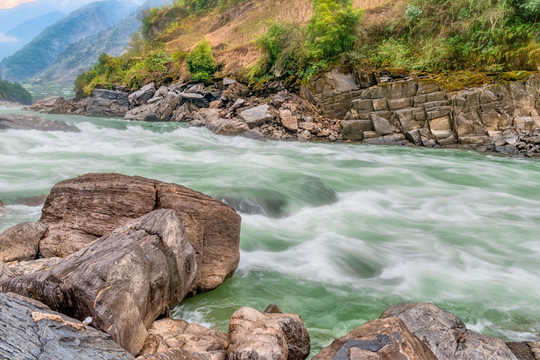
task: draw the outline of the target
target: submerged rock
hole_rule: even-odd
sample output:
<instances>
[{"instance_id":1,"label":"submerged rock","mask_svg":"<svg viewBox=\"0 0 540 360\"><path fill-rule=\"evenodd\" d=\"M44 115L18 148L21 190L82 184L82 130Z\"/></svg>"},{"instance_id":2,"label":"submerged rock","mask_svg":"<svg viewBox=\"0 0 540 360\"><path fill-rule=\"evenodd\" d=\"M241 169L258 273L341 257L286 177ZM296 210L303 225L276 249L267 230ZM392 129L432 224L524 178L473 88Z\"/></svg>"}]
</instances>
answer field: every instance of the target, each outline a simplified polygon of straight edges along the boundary
<instances>
[{"instance_id":1,"label":"submerged rock","mask_svg":"<svg viewBox=\"0 0 540 360\"><path fill-rule=\"evenodd\" d=\"M172 209L177 211L185 227L188 238L197 253L198 272L197 279L193 285L193 291L207 291L217 287L236 270L239 260L239 239L241 218L232 208L205 195L182 186L139 177L131 177L119 174L87 174L74 179L63 181L54 186L43 208L40 222L46 224L49 229L40 244L41 253L46 257L66 256L82 248L102 236L110 234L114 229L156 209Z\"/></svg>"},{"instance_id":2,"label":"submerged rock","mask_svg":"<svg viewBox=\"0 0 540 360\"><path fill-rule=\"evenodd\" d=\"M87 326L76 320L50 310L47 306L34 300L10 293L6 294L0 293L0 354L0 358L7 359L33 360L38 359L83 359L112 360L121 359L130 360L134 358L123 349L106 334Z\"/></svg>"},{"instance_id":3,"label":"submerged rock","mask_svg":"<svg viewBox=\"0 0 540 360\"><path fill-rule=\"evenodd\" d=\"M30 260L37 258L39 242L47 229L47 226L41 223L35 222L27 222L19 224L7 229L0 234L0 260L6 262Z\"/></svg>"},{"instance_id":4,"label":"submerged rock","mask_svg":"<svg viewBox=\"0 0 540 360\"><path fill-rule=\"evenodd\" d=\"M77 127L69 125L59 120L52 121L32 114L0 114L0 130L5 129L28 130L51 131L76 132L81 132Z\"/></svg>"},{"instance_id":5,"label":"submerged rock","mask_svg":"<svg viewBox=\"0 0 540 360\"><path fill-rule=\"evenodd\" d=\"M53 309L82 320L91 316L93 326L106 332L124 348L133 354L137 354L142 348L147 335L147 330L157 317L178 304L187 294L195 280L197 267L194 250L187 238L183 224L175 211L163 209L152 212L139 218L116 230L111 234L60 261L58 265L43 271L14 278L0 284L0 290L5 292L10 291L42 301Z\"/></svg>"}]
</instances>

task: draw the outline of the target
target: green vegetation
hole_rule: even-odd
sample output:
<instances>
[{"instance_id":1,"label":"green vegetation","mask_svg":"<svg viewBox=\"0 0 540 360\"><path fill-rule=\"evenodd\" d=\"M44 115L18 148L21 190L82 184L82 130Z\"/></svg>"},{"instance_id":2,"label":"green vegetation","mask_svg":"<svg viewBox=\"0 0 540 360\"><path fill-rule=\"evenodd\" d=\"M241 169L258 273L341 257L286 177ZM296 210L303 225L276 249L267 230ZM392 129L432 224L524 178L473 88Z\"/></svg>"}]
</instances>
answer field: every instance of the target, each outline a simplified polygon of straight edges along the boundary
<instances>
[{"instance_id":1,"label":"green vegetation","mask_svg":"<svg viewBox=\"0 0 540 360\"><path fill-rule=\"evenodd\" d=\"M300 22L300 17L290 22L267 22L261 27L261 17L245 20L250 26L265 29L265 33L230 46L226 40L243 38L232 26L226 29L222 38L215 32L216 26L224 26L232 21L236 27L241 21L233 14L256 10L258 6L277 7L285 4L279 0L263 0L250 7L240 5L248 0L177 0L173 5L147 10L140 15L142 29L140 34L133 36L127 54L114 58L103 55L94 68L78 77L76 84L77 96L88 95L97 86L109 88L119 85L137 88L149 82L166 83L180 78L198 81L209 81L217 71L235 71L237 76L254 81L255 87L262 87L272 78L284 79L286 86L296 86L318 72L342 64L365 68L386 68L435 73L437 78L451 88L484 82L489 77L503 81L507 78L520 78L529 71L535 71L540 65L540 0L402 0L391 2L380 1L376 6L364 12L353 7L353 0L312 0L312 12L303 11L311 16L309 21ZM207 40L199 41L191 51L186 50L210 32L214 32L211 38L214 44L222 42L216 47L218 62L214 57L211 45ZM241 65L227 68L227 64L235 64L235 54L249 58ZM199 19L212 19L206 27L196 27Z\"/></svg>"},{"instance_id":2,"label":"green vegetation","mask_svg":"<svg viewBox=\"0 0 540 360\"><path fill-rule=\"evenodd\" d=\"M337 61L339 57L351 51L356 38L355 32L362 16L362 12L353 8L351 0L313 0L314 13L307 25L303 27L293 24L287 24L275 23L271 25L267 33L260 37L257 43L265 55L252 70L251 75L255 77L274 75L280 77L284 75L288 77L291 84L293 80L300 80L308 78L316 72L325 68L330 64Z\"/></svg>"},{"instance_id":3,"label":"green vegetation","mask_svg":"<svg viewBox=\"0 0 540 360\"><path fill-rule=\"evenodd\" d=\"M194 49L187 55L186 60L187 65L189 72L193 75L193 80L198 81L206 81L211 78L217 69L217 65L213 55L211 46L208 41L203 41L198 43Z\"/></svg>"},{"instance_id":4,"label":"green vegetation","mask_svg":"<svg viewBox=\"0 0 540 360\"><path fill-rule=\"evenodd\" d=\"M398 16L384 23L371 25L364 30L355 50L366 66L398 68L439 72L451 70L471 69L483 71L536 70L536 63L540 57L540 0L413 0L408 2L403 12Z\"/></svg>"},{"instance_id":5,"label":"green vegetation","mask_svg":"<svg viewBox=\"0 0 540 360\"><path fill-rule=\"evenodd\" d=\"M16 102L27 105L32 104L32 98L31 94L18 83L12 83L6 80L0 79L0 100L3 100L12 102Z\"/></svg>"}]
</instances>

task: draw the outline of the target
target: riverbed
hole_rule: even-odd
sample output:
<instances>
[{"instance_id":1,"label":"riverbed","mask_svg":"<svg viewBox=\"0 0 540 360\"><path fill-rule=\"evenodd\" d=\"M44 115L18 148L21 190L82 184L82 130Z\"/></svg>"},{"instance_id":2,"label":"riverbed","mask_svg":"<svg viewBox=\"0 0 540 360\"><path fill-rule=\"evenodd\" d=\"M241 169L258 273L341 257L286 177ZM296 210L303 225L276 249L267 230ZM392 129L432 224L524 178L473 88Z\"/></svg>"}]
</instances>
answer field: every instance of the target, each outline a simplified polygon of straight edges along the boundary
<instances>
[{"instance_id":1,"label":"riverbed","mask_svg":"<svg viewBox=\"0 0 540 360\"><path fill-rule=\"evenodd\" d=\"M127 122L122 120L61 115L41 115L79 126L81 133L0 130L0 199L7 204L0 216L0 231L20 222L38 220L41 206L22 205L27 199L47 194L56 182L91 172L117 172L181 184L227 202L242 214L241 261L236 274L216 290L186 300L173 311L174 316L226 331L229 317L238 307L249 306L262 310L272 302L285 311L299 314L305 322L312 339L313 353L364 322L378 317L387 306L400 302L421 301L432 302L460 316L470 329L510 340L539 340L540 333L540 160L503 158L469 151L322 143L255 141L240 137L217 136L202 128L189 128L185 124ZM0 113L22 112L3 108Z\"/></svg>"}]
</instances>

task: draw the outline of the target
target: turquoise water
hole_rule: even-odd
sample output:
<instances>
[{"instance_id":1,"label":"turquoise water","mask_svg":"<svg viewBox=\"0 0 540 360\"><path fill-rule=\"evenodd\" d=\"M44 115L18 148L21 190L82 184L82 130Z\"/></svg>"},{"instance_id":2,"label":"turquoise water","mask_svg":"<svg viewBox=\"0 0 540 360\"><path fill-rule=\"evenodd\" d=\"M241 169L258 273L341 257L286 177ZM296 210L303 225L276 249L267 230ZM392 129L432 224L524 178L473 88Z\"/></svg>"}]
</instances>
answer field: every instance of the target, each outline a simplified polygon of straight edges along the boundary
<instances>
[{"instance_id":1,"label":"turquoise water","mask_svg":"<svg viewBox=\"0 0 540 360\"><path fill-rule=\"evenodd\" d=\"M242 305L262 310L272 302L285 311L300 314L308 327L313 343L314 352L366 321L377 318L387 306L404 301L425 301L435 303L460 316L471 329L511 340L538 340L540 335L540 191L540 161L503 158L463 151L335 144L316 144L277 142L258 142L238 137L220 137L200 128L188 128L181 124L125 122L121 120L52 115L44 116L77 125L83 131L78 134L55 132L0 130L0 200L8 204L0 219L0 230L20 222L39 218L41 208L19 205L26 198L46 194L56 182L90 172L118 172L182 184L227 202L242 210L241 259L239 270L218 289L186 300L175 309L175 316L223 330L227 329L229 316Z\"/></svg>"}]
</instances>

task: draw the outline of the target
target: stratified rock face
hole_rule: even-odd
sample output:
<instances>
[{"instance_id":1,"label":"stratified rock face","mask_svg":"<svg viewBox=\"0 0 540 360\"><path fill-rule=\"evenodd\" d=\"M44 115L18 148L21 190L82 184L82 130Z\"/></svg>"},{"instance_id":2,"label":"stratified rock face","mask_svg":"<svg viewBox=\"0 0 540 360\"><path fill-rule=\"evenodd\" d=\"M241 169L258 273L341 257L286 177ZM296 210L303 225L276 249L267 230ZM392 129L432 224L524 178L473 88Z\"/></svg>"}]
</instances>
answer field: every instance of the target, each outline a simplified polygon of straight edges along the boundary
<instances>
[{"instance_id":1,"label":"stratified rock face","mask_svg":"<svg viewBox=\"0 0 540 360\"><path fill-rule=\"evenodd\" d=\"M27 222L16 225L0 233L0 260L6 262L31 260L36 258L38 253L38 246L41 239L47 228L47 226L41 223L33 222Z\"/></svg>"},{"instance_id":2,"label":"stratified rock face","mask_svg":"<svg viewBox=\"0 0 540 360\"><path fill-rule=\"evenodd\" d=\"M50 310L47 306L34 300L10 293L6 294L0 293L0 358L5 359L31 360L40 359L83 359L112 360L121 359L130 360L134 358L123 349L106 334L87 326L76 320Z\"/></svg>"},{"instance_id":3,"label":"stratified rock face","mask_svg":"<svg viewBox=\"0 0 540 360\"><path fill-rule=\"evenodd\" d=\"M313 360L363 360L367 359L372 360L438 360L428 348L415 336L411 333L400 319L391 318L389 319L380 319L371 321L356 329L339 339L313 357Z\"/></svg>"},{"instance_id":4,"label":"stratified rock face","mask_svg":"<svg viewBox=\"0 0 540 360\"><path fill-rule=\"evenodd\" d=\"M511 360L516 358L502 340L484 335L480 335L466 329L464 323L455 315L432 304L424 303L414 303L410 304L400 304L390 307L383 312L380 319L395 318L401 319L412 333L424 342L439 359L456 360L467 360L471 359L486 360Z\"/></svg>"},{"instance_id":5,"label":"stratified rock face","mask_svg":"<svg viewBox=\"0 0 540 360\"><path fill-rule=\"evenodd\" d=\"M46 224L49 230L41 242L40 250L44 257L66 256L82 248L99 237L109 234L117 227L156 209L173 209L177 211L185 227L189 240L197 253L198 272L197 279L193 286L193 291L207 291L215 288L221 284L225 278L231 276L237 268L239 260L239 239L241 218L232 208L205 195L182 186L139 177L131 177L119 174L87 174L75 179L63 181L54 186L43 208L40 222Z\"/></svg>"},{"instance_id":6,"label":"stratified rock face","mask_svg":"<svg viewBox=\"0 0 540 360\"><path fill-rule=\"evenodd\" d=\"M297 315L289 314L264 314L252 308L245 307L236 311L230 318L229 331L229 336L230 344L228 349L229 355L229 359L236 360L248 360L252 359L269 360L303 360L309 355L310 347L310 342L308 333L302 321Z\"/></svg>"},{"instance_id":7,"label":"stratified rock face","mask_svg":"<svg viewBox=\"0 0 540 360\"><path fill-rule=\"evenodd\" d=\"M0 130L5 129L30 130L49 131L77 132L81 132L77 127L69 125L59 120L54 121L45 119L33 114L21 114L17 115L13 114L0 114Z\"/></svg>"},{"instance_id":8,"label":"stratified rock face","mask_svg":"<svg viewBox=\"0 0 540 360\"><path fill-rule=\"evenodd\" d=\"M149 335L146 340L140 355L149 355L166 352L172 349L177 349L194 352L194 353L223 352L225 356L228 345L228 336L221 332L209 329L197 324L191 324L182 320L163 319L155 321L148 331Z\"/></svg>"},{"instance_id":9,"label":"stratified rock face","mask_svg":"<svg viewBox=\"0 0 540 360\"><path fill-rule=\"evenodd\" d=\"M189 291L195 278L197 269L195 252L187 238L183 224L175 211L162 209L154 211L119 228L109 235L62 260L58 265L46 270L29 275L17 277L0 284L0 291L11 291L43 302L55 310L82 320L91 316L93 326L106 332L125 349L136 355L141 349L147 336L147 330L157 317L178 304Z\"/></svg>"}]
</instances>

